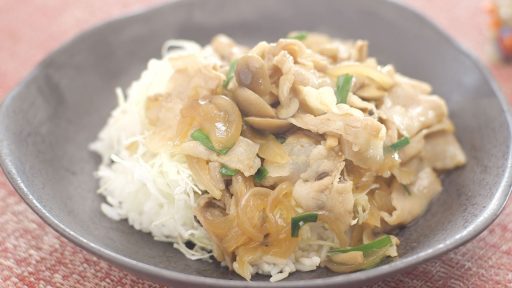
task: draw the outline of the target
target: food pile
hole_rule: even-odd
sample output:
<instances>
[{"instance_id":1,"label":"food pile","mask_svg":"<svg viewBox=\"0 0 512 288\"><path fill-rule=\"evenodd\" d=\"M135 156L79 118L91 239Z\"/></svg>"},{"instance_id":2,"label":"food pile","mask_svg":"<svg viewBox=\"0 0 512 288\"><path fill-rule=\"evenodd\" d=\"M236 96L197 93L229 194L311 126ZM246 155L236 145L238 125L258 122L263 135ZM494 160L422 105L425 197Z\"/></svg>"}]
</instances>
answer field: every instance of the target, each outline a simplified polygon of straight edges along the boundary
<instances>
[{"instance_id":1,"label":"food pile","mask_svg":"<svg viewBox=\"0 0 512 288\"><path fill-rule=\"evenodd\" d=\"M455 136L444 99L433 94L430 84L401 75L390 65L380 65L375 57L368 57L368 43L362 40L346 41L315 33L295 32L273 43L262 41L251 48L241 45L225 35L217 35L208 46L202 47L192 41L172 40L165 43L162 60L152 59L139 79L124 93L118 89L119 104L91 148L103 157L97 173L100 183L99 192L107 198L101 208L106 215L115 220L125 219L137 229L152 233L156 240L171 242L190 259L215 259L248 280L256 273L271 275L271 281L279 281L295 271L309 271L324 266L336 272L345 273L373 267L388 256L397 256L398 239L390 234L395 228L409 223L421 215L442 187L438 174L465 164L466 158Z\"/></svg>"}]
</instances>

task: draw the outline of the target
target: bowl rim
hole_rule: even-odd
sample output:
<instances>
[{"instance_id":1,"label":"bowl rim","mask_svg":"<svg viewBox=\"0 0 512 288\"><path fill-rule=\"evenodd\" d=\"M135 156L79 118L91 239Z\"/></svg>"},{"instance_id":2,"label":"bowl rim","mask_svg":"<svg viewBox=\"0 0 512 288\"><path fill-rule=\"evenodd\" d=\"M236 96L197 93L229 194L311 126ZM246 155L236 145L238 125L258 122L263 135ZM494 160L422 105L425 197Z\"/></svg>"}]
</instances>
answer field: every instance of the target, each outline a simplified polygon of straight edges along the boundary
<instances>
[{"instance_id":1,"label":"bowl rim","mask_svg":"<svg viewBox=\"0 0 512 288\"><path fill-rule=\"evenodd\" d=\"M187 274L153 266L136 261L98 246L82 237L66 227L56 219L39 203L35 200L23 182L11 159L13 158L8 148L8 141L4 137L0 137L0 164L9 182L31 209L47 224L62 236L82 249L100 258L150 280L167 283L170 281L179 283L217 287L323 287L343 284L350 285L365 283L372 280L377 280L384 277L413 267L450 251L470 241L481 233L496 220L503 209L510 195L512 184L512 140L509 144L507 164L503 178L492 200L484 214L468 227L463 233L413 257L373 268L369 270L323 278L304 280L292 280L273 283L263 281L249 282L242 280L221 279ZM510 135L512 135L512 118L507 100L487 69L474 54L461 45L436 24L418 10L396 0L385 0L386 5L392 5L396 9L401 9L415 17L417 21L424 21L426 27L442 36L451 46L465 57L484 77L497 97L506 119ZM173 0L166 2L149 6L99 23L78 34L66 41L46 57L10 92L6 95L0 105L0 116L16 95L44 68L46 63L55 57L71 44L121 20L137 19L136 18L161 7L174 5L185 0ZM0 122L0 136L4 135L4 127ZM383 0L365 0L369 2Z\"/></svg>"}]
</instances>

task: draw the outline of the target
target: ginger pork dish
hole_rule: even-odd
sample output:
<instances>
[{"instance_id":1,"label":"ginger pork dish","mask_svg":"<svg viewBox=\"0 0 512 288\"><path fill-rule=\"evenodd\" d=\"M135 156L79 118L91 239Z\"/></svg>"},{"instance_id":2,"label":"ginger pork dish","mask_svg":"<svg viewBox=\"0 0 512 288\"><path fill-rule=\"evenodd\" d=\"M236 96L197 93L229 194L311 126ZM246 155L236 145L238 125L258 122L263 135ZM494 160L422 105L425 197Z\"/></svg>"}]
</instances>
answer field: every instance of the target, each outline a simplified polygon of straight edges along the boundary
<instances>
[{"instance_id":1,"label":"ginger pork dish","mask_svg":"<svg viewBox=\"0 0 512 288\"><path fill-rule=\"evenodd\" d=\"M151 59L139 78L125 91L117 89L118 105L90 148L103 158L95 176L99 179L99 193L106 198L100 209L112 220L126 219L135 229L152 234L155 240L169 242L189 259L211 261L213 265L222 265L248 280L255 274L270 275L270 281L280 281L293 272L325 269L345 273L371 268L398 255L399 240L393 233L422 215L430 203L442 190L440 174L465 164L466 157L456 138L445 100L434 94L429 84L400 74L392 65L380 63L368 54L368 42L363 40L340 40L321 33L293 32L273 43L262 41L251 47L242 45L225 35L217 35L204 47L190 40L170 40L164 43L161 59Z\"/></svg>"}]
</instances>

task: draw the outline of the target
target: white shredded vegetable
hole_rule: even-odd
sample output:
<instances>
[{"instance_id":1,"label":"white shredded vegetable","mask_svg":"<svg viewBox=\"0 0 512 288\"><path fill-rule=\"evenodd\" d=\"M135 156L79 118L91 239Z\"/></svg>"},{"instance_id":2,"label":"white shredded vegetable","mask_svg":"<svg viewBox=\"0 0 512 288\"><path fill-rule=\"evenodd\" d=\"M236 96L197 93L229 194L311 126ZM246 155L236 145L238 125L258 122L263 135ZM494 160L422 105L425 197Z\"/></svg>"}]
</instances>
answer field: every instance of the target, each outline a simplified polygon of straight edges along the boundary
<instances>
[{"instance_id":1,"label":"white shredded vegetable","mask_svg":"<svg viewBox=\"0 0 512 288\"><path fill-rule=\"evenodd\" d=\"M98 153L103 158L96 174L100 183L98 192L106 197L106 202L101 205L102 212L114 220L126 219L136 229L151 233L156 240L173 242L175 247L190 259L208 259L211 254L212 244L207 234L194 219L195 201L200 192L193 182L189 171L183 156L175 156L168 153L155 154L146 150L143 142L144 108L146 98L156 93L163 93L167 88L167 83L173 73L172 66L164 60L152 59L138 81L134 82L127 92L127 98L120 88L116 89L118 107L113 111L107 124L99 134L97 141L90 145L90 149ZM182 48L168 52L167 57L184 53L196 53L201 50L199 44L189 41L173 41L167 41L164 49L180 46ZM129 143L137 143L137 151L133 154L126 148ZM195 246L191 249L184 244L188 241L194 242Z\"/></svg>"}]
</instances>

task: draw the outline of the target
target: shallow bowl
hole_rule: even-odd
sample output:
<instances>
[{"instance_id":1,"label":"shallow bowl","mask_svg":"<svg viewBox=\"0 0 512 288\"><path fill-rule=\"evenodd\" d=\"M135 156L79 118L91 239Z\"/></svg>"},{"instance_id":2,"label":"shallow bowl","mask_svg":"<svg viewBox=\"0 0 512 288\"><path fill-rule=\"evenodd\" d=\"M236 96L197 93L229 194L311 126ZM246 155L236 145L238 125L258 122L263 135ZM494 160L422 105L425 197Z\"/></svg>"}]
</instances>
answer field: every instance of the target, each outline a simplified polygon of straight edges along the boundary
<instances>
[{"instance_id":1,"label":"shallow bowl","mask_svg":"<svg viewBox=\"0 0 512 288\"><path fill-rule=\"evenodd\" d=\"M245 1L235 0L210 1L191 0L171 2L160 7L105 23L80 35L50 55L5 99L0 111L0 160L5 173L16 190L37 214L63 236L84 249L126 269L158 282L187 287L203 286L216 287L293 287L348 287L369 283L411 267L460 246L478 235L496 218L507 199L511 186L510 167L511 139L510 120L505 100L482 65L427 19L408 8L394 2L379 0L317 0ZM457 130L456 134L468 156L468 165L449 173L443 179L444 191L432 204L426 214L412 225L398 233L401 240L398 259L370 270L340 276L323 268L313 272L295 273L282 282L269 283L266 277L255 277L254 281L247 282L216 263L189 260L167 243L153 241L150 235L136 231L125 222L114 222L105 217L99 209L102 197L96 194L97 181L92 175L100 159L86 148L94 139L115 105L114 89L118 86L125 87L139 76L150 57L159 57L161 44L168 38L193 39L205 45L213 35L222 32L243 43L253 44L260 40L274 41L292 30L318 31L345 38L361 38L370 40L370 53L378 58L380 63L393 63L401 73L432 83L435 92L445 98Z\"/></svg>"}]
</instances>

